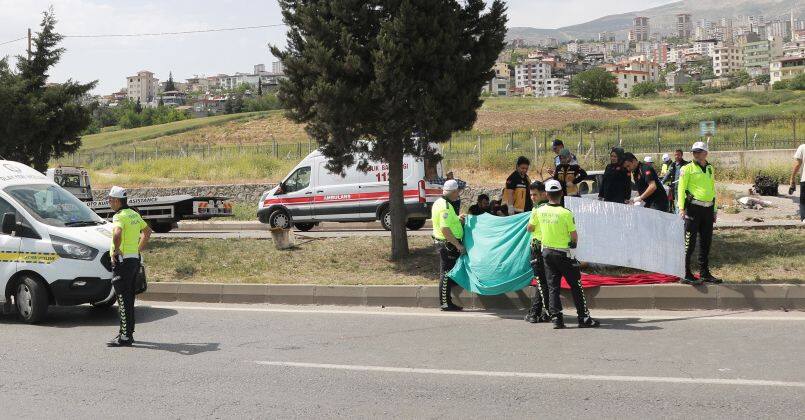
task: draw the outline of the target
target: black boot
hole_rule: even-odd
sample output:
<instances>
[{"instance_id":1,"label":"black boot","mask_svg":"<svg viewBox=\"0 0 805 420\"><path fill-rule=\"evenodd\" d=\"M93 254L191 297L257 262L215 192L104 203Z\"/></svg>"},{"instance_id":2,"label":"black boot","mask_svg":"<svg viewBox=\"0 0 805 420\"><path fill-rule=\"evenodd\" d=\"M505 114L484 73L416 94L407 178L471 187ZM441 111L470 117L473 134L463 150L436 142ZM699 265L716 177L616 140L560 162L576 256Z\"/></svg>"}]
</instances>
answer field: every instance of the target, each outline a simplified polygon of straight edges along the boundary
<instances>
[{"instance_id":1,"label":"black boot","mask_svg":"<svg viewBox=\"0 0 805 420\"><path fill-rule=\"evenodd\" d=\"M705 269L707 268L701 270L700 278L702 282L713 284L719 284L723 282L722 280L715 277L710 273L709 269Z\"/></svg>"},{"instance_id":2,"label":"black boot","mask_svg":"<svg viewBox=\"0 0 805 420\"><path fill-rule=\"evenodd\" d=\"M565 327L564 318L563 320L563 316L560 312L560 314L553 316L552 320L554 329L564 329Z\"/></svg>"},{"instance_id":3,"label":"black boot","mask_svg":"<svg viewBox=\"0 0 805 420\"><path fill-rule=\"evenodd\" d=\"M123 339L121 335L119 335L107 343L107 347L131 347L133 344L134 340L130 337L126 339Z\"/></svg>"},{"instance_id":4,"label":"black boot","mask_svg":"<svg viewBox=\"0 0 805 420\"><path fill-rule=\"evenodd\" d=\"M687 273L684 278L680 280L680 283L683 284L691 285L695 286L702 285L702 280L695 278L693 274L691 273Z\"/></svg>"},{"instance_id":5,"label":"black boot","mask_svg":"<svg viewBox=\"0 0 805 420\"><path fill-rule=\"evenodd\" d=\"M585 316L587 317L579 317L578 320L578 327L581 328L596 328L600 326L600 322L589 316Z\"/></svg>"}]
</instances>

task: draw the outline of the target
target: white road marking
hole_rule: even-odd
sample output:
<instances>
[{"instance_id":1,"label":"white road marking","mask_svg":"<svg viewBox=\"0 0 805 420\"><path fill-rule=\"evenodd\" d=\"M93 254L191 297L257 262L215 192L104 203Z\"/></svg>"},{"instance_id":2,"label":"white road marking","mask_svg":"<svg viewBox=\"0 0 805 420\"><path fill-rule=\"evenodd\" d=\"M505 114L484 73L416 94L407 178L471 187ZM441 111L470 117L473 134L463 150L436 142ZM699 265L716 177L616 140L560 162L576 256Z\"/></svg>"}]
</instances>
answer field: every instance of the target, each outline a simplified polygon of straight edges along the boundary
<instances>
[{"instance_id":1,"label":"white road marking","mask_svg":"<svg viewBox=\"0 0 805 420\"><path fill-rule=\"evenodd\" d=\"M245 312L297 314L344 315L366 315L412 317L450 317L473 318L514 318L522 316L517 312L505 313L496 313L471 311L459 312L441 312L436 309L428 309L420 311L407 311L375 309L335 309L312 307L301 307L297 308L283 307L250 306L246 305L230 306L209 306L160 304L148 302L137 306L163 309L201 311ZM601 311L593 314L596 318L604 320L621 319L626 318L644 320L685 320L708 321L794 321L805 322L805 313L791 313L787 316L741 315L734 315L725 312L713 313L702 312L680 313L672 315L657 315L634 312Z\"/></svg>"},{"instance_id":2,"label":"white road marking","mask_svg":"<svg viewBox=\"0 0 805 420\"><path fill-rule=\"evenodd\" d=\"M805 388L805 382L794 382L763 380L741 379L701 378L666 377L638 376L566 374L525 372L456 370L394 367L327 364L269 361L253 361L259 365L281 367L368 372L437 375L518 378L558 380L617 382L654 383L683 384L725 385L734 386L785 387Z\"/></svg>"}]
</instances>

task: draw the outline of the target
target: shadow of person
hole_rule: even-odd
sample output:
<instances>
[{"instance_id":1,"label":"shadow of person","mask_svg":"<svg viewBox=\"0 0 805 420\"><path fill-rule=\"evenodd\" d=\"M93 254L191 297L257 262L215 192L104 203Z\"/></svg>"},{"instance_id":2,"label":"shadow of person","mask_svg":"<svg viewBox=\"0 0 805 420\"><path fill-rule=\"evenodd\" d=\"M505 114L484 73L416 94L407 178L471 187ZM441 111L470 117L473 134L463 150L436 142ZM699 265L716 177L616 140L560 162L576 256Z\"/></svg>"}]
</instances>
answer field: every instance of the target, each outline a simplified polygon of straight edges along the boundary
<instances>
[{"instance_id":1,"label":"shadow of person","mask_svg":"<svg viewBox=\"0 0 805 420\"><path fill-rule=\"evenodd\" d=\"M219 351L220 343L162 343L142 341L137 340L133 345L132 348L138 348L170 352L185 356L191 356L207 352Z\"/></svg>"},{"instance_id":2,"label":"shadow of person","mask_svg":"<svg viewBox=\"0 0 805 420\"><path fill-rule=\"evenodd\" d=\"M602 329L607 329L629 331L650 331L661 330L661 327L654 325L647 325L657 321L644 321L639 318L602 318L604 319L597 318L601 324L599 328Z\"/></svg>"},{"instance_id":3,"label":"shadow of person","mask_svg":"<svg viewBox=\"0 0 805 420\"><path fill-rule=\"evenodd\" d=\"M64 307L54 306L50 307L44 321L34 326L36 327L67 328L94 326L119 326L119 317L117 307L98 308L87 305L81 306ZM178 314L177 310L137 306L135 310L135 319L137 324L144 324L161 320ZM4 323L22 323L15 313L0 318Z\"/></svg>"}]
</instances>

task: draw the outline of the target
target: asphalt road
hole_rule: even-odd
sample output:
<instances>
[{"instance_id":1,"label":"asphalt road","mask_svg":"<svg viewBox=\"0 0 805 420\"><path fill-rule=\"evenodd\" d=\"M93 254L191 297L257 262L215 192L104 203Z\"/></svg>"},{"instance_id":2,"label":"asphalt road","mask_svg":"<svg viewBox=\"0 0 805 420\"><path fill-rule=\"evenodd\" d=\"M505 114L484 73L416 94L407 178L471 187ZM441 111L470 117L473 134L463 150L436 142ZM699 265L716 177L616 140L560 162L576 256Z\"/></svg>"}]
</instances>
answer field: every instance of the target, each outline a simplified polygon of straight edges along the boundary
<instances>
[{"instance_id":1,"label":"asphalt road","mask_svg":"<svg viewBox=\"0 0 805 420\"><path fill-rule=\"evenodd\" d=\"M416 418L648 418L805 418L804 313L638 312L598 312L604 323L599 330L552 330L546 325L525 324L519 314L472 314L446 315L430 310L412 310L159 304L139 307L136 348L110 349L102 344L115 333L115 312L86 307L53 309L48 322L39 326L22 325L8 316L0 317L0 412L4 418L106 418L255 418L326 417L366 418L389 417Z\"/></svg>"}]
</instances>

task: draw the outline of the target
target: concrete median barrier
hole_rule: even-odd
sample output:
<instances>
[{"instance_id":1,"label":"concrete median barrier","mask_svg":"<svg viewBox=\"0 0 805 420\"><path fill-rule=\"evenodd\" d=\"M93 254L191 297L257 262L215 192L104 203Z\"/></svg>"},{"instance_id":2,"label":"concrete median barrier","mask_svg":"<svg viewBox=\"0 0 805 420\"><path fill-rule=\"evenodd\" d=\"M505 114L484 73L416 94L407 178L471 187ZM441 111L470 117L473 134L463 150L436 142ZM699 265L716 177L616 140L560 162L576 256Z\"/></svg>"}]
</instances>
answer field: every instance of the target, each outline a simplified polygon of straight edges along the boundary
<instances>
[{"instance_id":1,"label":"concrete median barrier","mask_svg":"<svg viewBox=\"0 0 805 420\"><path fill-rule=\"evenodd\" d=\"M412 307L435 308L439 306L437 286L344 286L322 285L273 285L189 283L152 283L140 299L148 301L168 301L226 303L361 306L382 307ZM675 284L660 285L619 286L585 289L587 300L592 309L642 309L685 310L700 309L805 310L805 286L792 284L738 284L712 285L695 287ZM530 288L498 296L481 296L456 288L454 295L455 302L469 309L518 310L527 308L534 291ZM563 303L572 313L572 302L567 291L563 291Z\"/></svg>"}]
</instances>

